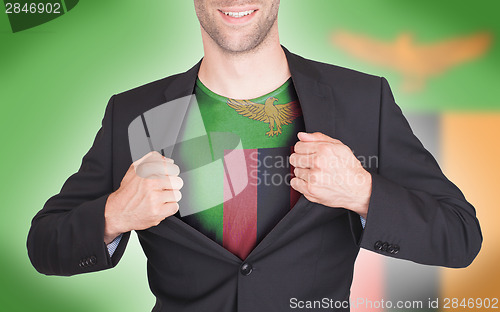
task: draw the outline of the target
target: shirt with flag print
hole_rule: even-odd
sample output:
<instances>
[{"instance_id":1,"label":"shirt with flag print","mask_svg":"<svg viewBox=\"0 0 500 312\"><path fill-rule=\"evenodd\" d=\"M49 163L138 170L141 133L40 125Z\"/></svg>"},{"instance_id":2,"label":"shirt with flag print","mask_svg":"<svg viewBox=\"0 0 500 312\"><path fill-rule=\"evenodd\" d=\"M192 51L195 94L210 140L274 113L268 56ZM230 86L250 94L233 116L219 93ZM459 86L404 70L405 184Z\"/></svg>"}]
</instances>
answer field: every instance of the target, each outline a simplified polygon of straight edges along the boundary
<instances>
[{"instance_id":1,"label":"shirt with flag print","mask_svg":"<svg viewBox=\"0 0 500 312\"><path fill-rule=\"evenodd\" d=\"M181 219L240 258L245 259L251 251L293 207L301 194L290 187L290 180L293 176L293 168L289 163L289 157L297 140L297 133L305 129L298 98L291 78L280 87L268 94L251 100L237 100L221 96L211 91L198 79L195 86L196 105L190 105L178 138L178 143L172 157L180 168L184 184L181 191L183 196L179 203Z\"/></svg>"}]
</instances>

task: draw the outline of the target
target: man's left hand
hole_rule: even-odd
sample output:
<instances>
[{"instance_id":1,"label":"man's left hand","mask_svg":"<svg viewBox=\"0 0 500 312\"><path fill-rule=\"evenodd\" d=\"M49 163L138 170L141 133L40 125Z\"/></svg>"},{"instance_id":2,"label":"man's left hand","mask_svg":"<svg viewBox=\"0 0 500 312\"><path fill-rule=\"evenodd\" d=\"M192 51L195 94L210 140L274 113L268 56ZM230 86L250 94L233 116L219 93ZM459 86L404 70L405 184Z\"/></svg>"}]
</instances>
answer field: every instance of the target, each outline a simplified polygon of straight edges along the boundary
<instances>
[{"instance_id":1,"label":"man's left hand","mask_svg":"<svg viewBox=\"0 0 500 312\"><path fill-rule=\"evenodd\" d=\"M298 136L299 140L295 145L294 152L290 157L290 164L295 167L294 172L295 177L291 179L291 186L306 197L310 201L332 207L342 207L354 211L366 219L371 192L372 183L371 174L365 170L350 148L338 140L330 137L319 132L311 133L300 132Z\"/></svg>"}]
</instances>

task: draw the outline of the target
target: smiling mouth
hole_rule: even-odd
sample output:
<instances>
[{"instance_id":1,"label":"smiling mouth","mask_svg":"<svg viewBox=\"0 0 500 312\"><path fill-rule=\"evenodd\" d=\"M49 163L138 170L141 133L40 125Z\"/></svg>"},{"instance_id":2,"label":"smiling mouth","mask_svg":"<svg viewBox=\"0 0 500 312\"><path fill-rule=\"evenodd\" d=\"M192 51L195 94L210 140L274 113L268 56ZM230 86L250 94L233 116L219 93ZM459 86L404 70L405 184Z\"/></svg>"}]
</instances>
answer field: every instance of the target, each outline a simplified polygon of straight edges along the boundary
<instances>
[{"instance_id":1,"label":"smiling mouth","mask_svg":"<svg viewBox=\"0 0 500 312\"><path fill-rule=\"evenodd\" d=\"M246 10L248 11L236 12L231 12L219 11L221 12L227 16L235 18L241 18L250 15L256 11L257 10Z\"/></svg>"}]
</instances>

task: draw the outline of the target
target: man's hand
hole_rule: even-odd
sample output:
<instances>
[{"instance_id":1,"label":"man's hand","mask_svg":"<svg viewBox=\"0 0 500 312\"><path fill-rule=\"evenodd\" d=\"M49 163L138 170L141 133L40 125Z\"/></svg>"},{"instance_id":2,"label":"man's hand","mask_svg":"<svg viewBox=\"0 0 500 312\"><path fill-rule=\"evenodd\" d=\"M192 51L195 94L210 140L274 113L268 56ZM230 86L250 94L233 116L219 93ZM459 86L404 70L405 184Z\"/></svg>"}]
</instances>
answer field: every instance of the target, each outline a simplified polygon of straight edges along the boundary
<instances>
[{"instance_id":1,"label":"man's hand","mask_svg":"<svg viewBox=\"0 0 500 312\"><path fill-rule=\"evenodd\" d=\"M112 193L108 198L105 208L105 225L104 240L107 245L120 234L133 230L142 230L158 225L161 221L177 212L179 207L177 202L181 199L180 189L184 183L179 176L179 167L173 163L173 160L164 157L157 152L151 152L132 164L122 180L119 189Z\"/></svg>"},{"instance_id":2,"label":"man's hand","mask_svg":"<svg viewBox=\"0 0 500 312\"><path fill-rule=\"evenodd\" d=\"M291 180L291 185L294 189L303 194L308 200L331 207L342 207L354 211L366 219L371 192L371 174L364 169L349 147L345 145L340 141L318 132L312 133L300 132L298 136L300 141L295 144L294 152L290 157L290 163L295 167L294 172L295 177Z\"/></svg>"}]
</instances>

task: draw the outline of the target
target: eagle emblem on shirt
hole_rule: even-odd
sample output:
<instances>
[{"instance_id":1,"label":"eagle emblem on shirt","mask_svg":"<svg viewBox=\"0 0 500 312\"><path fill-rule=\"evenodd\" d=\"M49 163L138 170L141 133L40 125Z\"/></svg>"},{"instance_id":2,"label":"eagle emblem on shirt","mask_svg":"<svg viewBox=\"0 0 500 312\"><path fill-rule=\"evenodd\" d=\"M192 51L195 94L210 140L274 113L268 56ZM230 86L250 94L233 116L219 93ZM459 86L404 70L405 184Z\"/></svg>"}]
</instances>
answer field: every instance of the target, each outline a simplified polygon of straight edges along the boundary
<instances>
[{"instance_id":1,"label":"eagle emblem on shirt","mask_svg":"<svg viewBox=\"0 0 500 312\"><path fill-rule=\"evenodd\" d=\"M282 133L282 126L290 124L291 122L302 114L298 101L293 101L286 104L274 104L278 99L274 97L269 97L264 104L255 103L247 100L243 100L227 99L227 105L234 109L239 114L245 117L255 120L267 123L269 126L269 130L265 133L270 137L277 136Z\"/></svg>"}]
</instances>

